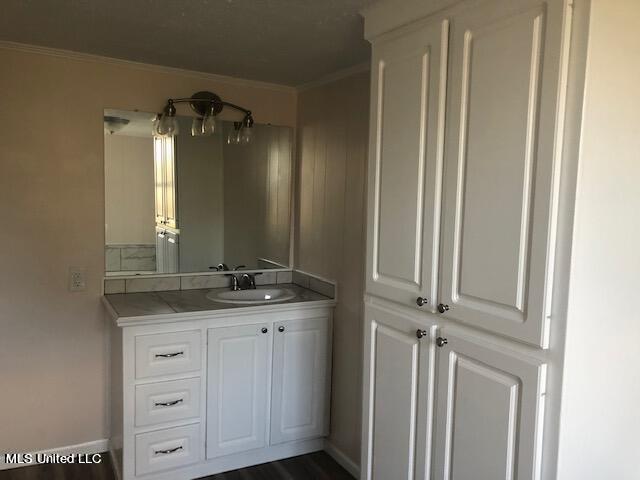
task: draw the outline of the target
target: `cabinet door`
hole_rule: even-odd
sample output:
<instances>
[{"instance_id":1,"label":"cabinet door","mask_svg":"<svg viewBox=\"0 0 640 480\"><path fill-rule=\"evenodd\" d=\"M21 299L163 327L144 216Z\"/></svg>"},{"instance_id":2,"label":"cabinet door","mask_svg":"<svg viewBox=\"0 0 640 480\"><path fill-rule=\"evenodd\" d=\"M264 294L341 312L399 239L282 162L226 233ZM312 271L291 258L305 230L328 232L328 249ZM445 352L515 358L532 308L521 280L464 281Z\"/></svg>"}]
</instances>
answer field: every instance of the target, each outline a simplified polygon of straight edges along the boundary
<instances>
[{"instance_id":1,"label":"cabinet door","mask_svg":"<svg viewBox=\"0 0 640 480\"><path fill-rule=\"evenodd\" d=\"M547 346L549 293L554 237L554 200L558 184L560 153L556 136L562 96L559 92L562 8L563 2L547 2L527 0L494 0L481 3L481 7L467 9L452 20L450 61L451 66L448 96L442 277L441 302L451 307L447 317L539 346Z\"/></svg>"},{"instance_id":2,"label":"cabinet door","mask_svg":"<svg viewBox=\"0 0 640 480\"><path fill-rule=\"evenodd\" d=\"M166 225L172 228L178 228L177 211L177 190L178 186L177 182L176 155L175 142L174 137L167 137L163 139L165 143L164 149L165 173L165 188L164 192L165 202L165 215Z\"/></svg>"},{"instance_id":3,"label":"cabinet door","mask_svg":"<svg viewBox=\"0 0 640 480\"><path fill-rule=\"evenodd\" d=\"M413 319L395 311L366 305L366 315L364 372L362 464L362 478L366 480L410 480L415 479L425 480L430 479L433 412L434 371L434 341L435 327L418 323Z\"/></svg>"},{"instance_id":4,"label":"cabinet door","mask_svg":"<svg viewBox=\"0 0 640 480\"><path fill-rule=\"evenodd\" d=\"M448 344L439 351L439 366L437 390L437 417L435 459L435 480L531 480L539 478L539 470L541 427L545 378L545 366L533 360L501 352L495 349L447 335Z\"/></svg>"},{"instance_id":5,"label":"cabinet door","mask_svg":"<svg viewBox=\"0 0 640 480\"><path fill-rule=\"evenodd\" d=\"M268 399L267 392L271 335L268 324L216 328L208 330L207 435L207 459L225 455L264 447L268 444L266 436Z\"/></svg>"},{"instance_id":6,"label":"cabinet door","mask_svg":"<svg viewBox=\"0 0 640 480\"><path fill-rule=\"evenodd\" d=\"M160 228L156 228L156 273L166 273L166 247L167 243L166 236L166 231Z\"/></svg>"},{"instance_id":7,"label":"cabinet door","mask_svg":"<svg viewBox=\"0 0 640 480\"><path fill-rule=\"evenodd\" d=\"M329 381L330 353L330 319L326 317L280 322L275 325L274 341L271 427L271 444L322 436L328 434L328 412L330 385Z\"/></svg>"},{"instance_id":8,"label":"cabinet door","mask_svg":"<svg viewBox=\"0 0 640 480\"><path fill-rule=\"evenodd\" d=\"M165 264L165 273L179 273L179 234L171 232L167 232L166 235L165 258L164 262Z\"/></svg>"},{"instance_id":9,"label":"cabinet door","mask_svg":"<svg viewBox=\"0 0 640 480\"><path fill-rule=\"evenodd\" d=\"M154 183L155 205L155 219L157 225L162 225L165 221L165 211L164 207L165 203L164 194L165 183L164 176L164 145L162 137L154 137Z\"/></svg>"},{"instance_id":10,"label":"cabinet door","mask_svg":"<svg viewBox=\"0 0 640 480\"><path fill-rule=\"evenodd\" d=\"M367 292L417 308L416 300L419 296L429 300L423 308L433 307L436 300L439 250L441 189L444 130L444 108L448 22L437 23L377 41L373 46L368 216Z\"/></svg>"}]
</instances>

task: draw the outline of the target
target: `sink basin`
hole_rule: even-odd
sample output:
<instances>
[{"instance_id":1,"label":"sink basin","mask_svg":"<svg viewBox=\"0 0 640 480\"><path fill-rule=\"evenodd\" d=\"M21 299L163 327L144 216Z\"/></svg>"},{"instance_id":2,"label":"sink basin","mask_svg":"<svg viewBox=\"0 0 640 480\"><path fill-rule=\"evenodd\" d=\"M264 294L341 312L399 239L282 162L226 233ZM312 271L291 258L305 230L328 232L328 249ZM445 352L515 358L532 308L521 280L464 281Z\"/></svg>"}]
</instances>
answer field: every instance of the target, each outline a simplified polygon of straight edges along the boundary
<instances>
[{"instance_id":1,"label":"sink basin","mask_svg":"<svg viewBox=\"0 0 640 480\"><path fill-rule=\"evenodd\" d=\"M282 302L293 299L296 295L294 292L288 289L276 288L262 288L236 291L212 291L207 294L207 298L213 301L221 303L240 304L266 304Z\"/></svg>"}]
</instances>

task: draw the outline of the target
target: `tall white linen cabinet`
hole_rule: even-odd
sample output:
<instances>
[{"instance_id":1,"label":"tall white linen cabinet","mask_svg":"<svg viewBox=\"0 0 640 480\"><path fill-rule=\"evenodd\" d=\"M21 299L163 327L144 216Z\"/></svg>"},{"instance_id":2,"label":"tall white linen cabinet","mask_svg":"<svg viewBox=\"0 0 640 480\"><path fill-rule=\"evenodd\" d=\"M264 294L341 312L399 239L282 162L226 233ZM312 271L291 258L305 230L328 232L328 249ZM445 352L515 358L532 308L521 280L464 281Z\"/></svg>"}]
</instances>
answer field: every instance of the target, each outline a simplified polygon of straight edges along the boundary
<instances>
[{"instance_id":1,"label":"tall white linen cabinet","mask_svg":"<svg viewBox=\"0 0 640 480\"><path fill-rule=\"evenodd\" d=\"M627 0L408 0L377 3L365 11L365 35L372 45L363 417L361 478L380 480L600 480L640 479L640 320L634 294L640 290L640 172L638 113L640 109L640 44L635 26L640 26L640 2Z\"/></svg>"}]
</instances>

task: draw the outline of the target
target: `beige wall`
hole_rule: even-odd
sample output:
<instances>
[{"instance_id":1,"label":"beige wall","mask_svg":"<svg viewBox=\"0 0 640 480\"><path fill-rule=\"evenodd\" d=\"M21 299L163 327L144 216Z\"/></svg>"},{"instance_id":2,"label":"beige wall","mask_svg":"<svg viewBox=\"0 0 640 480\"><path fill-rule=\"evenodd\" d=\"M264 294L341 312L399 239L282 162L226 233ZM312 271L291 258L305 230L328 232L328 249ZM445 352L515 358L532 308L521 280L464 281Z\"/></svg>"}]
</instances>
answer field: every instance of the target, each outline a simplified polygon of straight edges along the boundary
<instances>
[{"instance_id":1,"label":"beige wall","mask_svg":"<svg viewBox=\"0 0 640 480\"><path fill-rule=\"evenodd\" d=\"M106 245L123 244L155 244L154 175L153 137L138 137L106 133L104 137L105 189L105 241Z\"/></svg>"},{"instance_id":2,"label":"beige wall","mask_svg":"<svg viewBox=\"0 0 640 480\"><path fill-rule=\"evenodd\" d=\"M224 209L224 163L222 149L223 135L193 137L187 134L191 128L191 119L179 117L180 131L187 133L176 137L176 152L178 187L178 224L180 229L179 248L179 267L181 272L190 272L207 271L209 267L218 265L224 257L224 230L225 226Z\"/></svg>"},{"instance_id":3,"label":"beige wall","mask_svg":"<svg viewBox=\"0 0 640 480\"><path fill-rule=\"evenodd\" d=\"M37 54L0 47L0 144L0 216L5 226L0 232L0 368L3 386L0 407L0 451L29 451L75 444L105 438L107 434L105 418L106 333L100 300L104 263L104 213L103 108L114 108L127 110L158 111L168 97L188 96L201 89L213 90L225 100L251 108L256 122L295 126L296 94L290 89L261 87L249 82L225 82L216 77L184 74L118 62L90 61L79 58ZM69 293L67 289L68 266L87 266L87 290L80 293Z\"/></svg>"},{"instance_id":4,"label":"beige wall","mask_svg":"<svg viewBox=\"0 0 640 480\"><path fill-rule=\"evenodd\" d=\"M640 478L639 442L640 422L640 315L636 302L639 286L640 256L640 123L637 118L640 107L640 34L640 3L636 0L592 0L581 146L578 175L567 332L558 475L558 480L589 479L631 480Z\"/></svg>"},{"instance_id":5,"label":"beige wall","mask_svg":"<svg viewBox=\"0 0 640 480\"><path fill-rule=\"evenodd\" d=\"M291 221L291 182L293 129L263 125L258 125L253 128L253 137L249 145L223 145L224 170L225 236L225 255L224 260L231 268L241 264L255 268L258 264L257 258L266 259L284 265L289 265ZM234 127L226 125L227 130Z\"/></svg>"},{"instance_id":6,"label":"beige wall","mask_svg":"<svg viewBox=\"0 0 640 480\"><path fill-rule=\"evenodd\" d=\"M301 92L298 99L298 165L299 199L296 235L296 265L299 269L338 281L339 302L335 313L333 355L333 381L331 423L331 442L354 462L359 465L360 451L362 344L362 314L364 267L365 172L368 128L369 74L366 72Z\"/></svg>"}]
</instances>

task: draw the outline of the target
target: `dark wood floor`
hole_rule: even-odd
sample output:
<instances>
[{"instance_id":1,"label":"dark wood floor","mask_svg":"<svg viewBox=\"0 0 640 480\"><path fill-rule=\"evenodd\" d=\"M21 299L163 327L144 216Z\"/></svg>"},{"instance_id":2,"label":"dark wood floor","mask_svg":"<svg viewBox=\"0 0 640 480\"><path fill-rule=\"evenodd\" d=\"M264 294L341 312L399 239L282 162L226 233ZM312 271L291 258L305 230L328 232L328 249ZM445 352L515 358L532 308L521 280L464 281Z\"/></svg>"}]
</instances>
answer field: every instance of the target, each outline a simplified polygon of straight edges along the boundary
<instances>
[{"instance_id":1,"label":"dark wood floor","mask_svg":"<svg viewBox=\"0 0 640 480\"><path fill-rule=\"evenodd\" d=\"M352 476L323 451L282 460L206 477L201 480L353 480ZM37 465L0 471L0 480L114 480L109 454L102 454L102 464L84 465L73 464L65 465L59 464Z\"/></svg>"}]
</instances>

